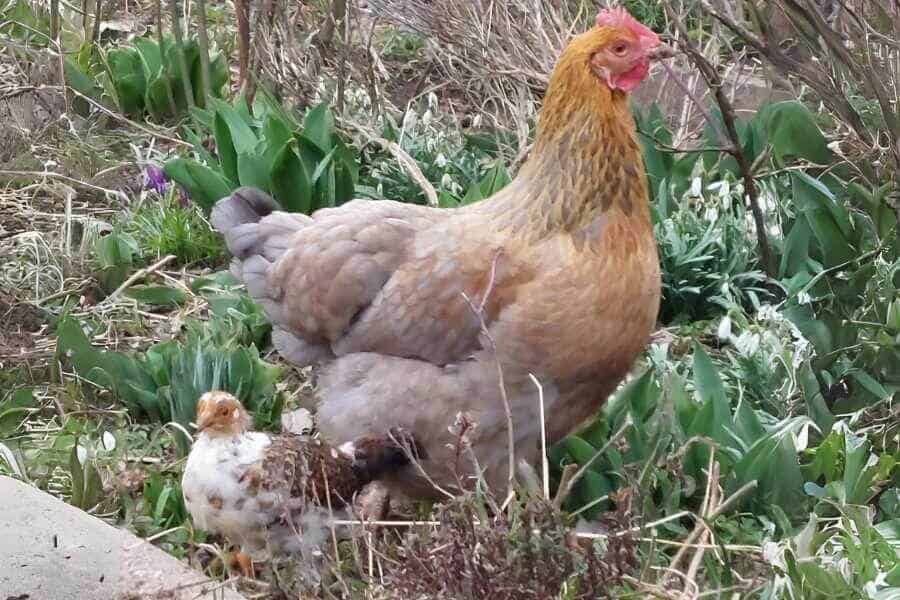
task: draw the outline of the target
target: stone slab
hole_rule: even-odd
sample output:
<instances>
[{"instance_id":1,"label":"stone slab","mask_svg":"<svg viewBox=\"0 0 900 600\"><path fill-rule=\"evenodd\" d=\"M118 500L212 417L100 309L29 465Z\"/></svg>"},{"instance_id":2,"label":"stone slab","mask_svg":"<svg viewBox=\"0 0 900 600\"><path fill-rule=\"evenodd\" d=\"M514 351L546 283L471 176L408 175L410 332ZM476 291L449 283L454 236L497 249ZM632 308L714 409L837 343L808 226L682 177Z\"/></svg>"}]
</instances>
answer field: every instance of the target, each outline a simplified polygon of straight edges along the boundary
<instances>
[{"instance_id":1,"label":"stone slab","mask_svg":"<svg viewBox=\"0 0 900 600\"><path fill-rule=\"evenodd\" d=\"M175 558L125 530L119 529L23 482L0 475L0 600L126 600L151 599L186 600L191 599L242 600L243 596L212 581Z\"/></svg>"}]
</instances>

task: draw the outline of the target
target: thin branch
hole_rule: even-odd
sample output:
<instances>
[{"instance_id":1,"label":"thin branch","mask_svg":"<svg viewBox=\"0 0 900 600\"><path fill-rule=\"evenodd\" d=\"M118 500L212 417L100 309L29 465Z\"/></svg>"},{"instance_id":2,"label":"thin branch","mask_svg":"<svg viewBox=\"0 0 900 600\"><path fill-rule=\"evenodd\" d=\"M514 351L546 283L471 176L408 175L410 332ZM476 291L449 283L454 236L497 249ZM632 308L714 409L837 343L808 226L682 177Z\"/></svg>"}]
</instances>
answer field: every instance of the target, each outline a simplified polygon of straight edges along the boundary
<instances>
[{"instance_id":1,"label":"thin branch","mask_svg":"<svg viewBox=\"0 0 900 600\"><path fill-rule=\"evenodd\" d=\"M133 284L140 279L158 270L176 258L175 255L168 255L163 258L152 265L137 271L133 274L109 295L104 300L102 304L112 303L113 301Z\"/></svg>"},{"instance_id":2,"label":"thin branch","mask_svg":"<svg viewBox=\"0 0 900 600\"><path fill-rule=\"evenodd\" d=\"M673 24L679 30L678 44L698 70L712 92L721 112L723 122L730 145L728 151L736 161L743 180L745 193L750 206L756 230L761 262L767 275L773 277L777 274L769 245L765 224L765 219L760 202L758 189L753 175L751 163L744 151L736 126L736 118L733 106L725 93L722 79L716 69L691 40L682 23L669 5L665 3L666 10L670 12ZM710 121L711 126L719 127L714 121Z\"/></svg>"}]
</instances>

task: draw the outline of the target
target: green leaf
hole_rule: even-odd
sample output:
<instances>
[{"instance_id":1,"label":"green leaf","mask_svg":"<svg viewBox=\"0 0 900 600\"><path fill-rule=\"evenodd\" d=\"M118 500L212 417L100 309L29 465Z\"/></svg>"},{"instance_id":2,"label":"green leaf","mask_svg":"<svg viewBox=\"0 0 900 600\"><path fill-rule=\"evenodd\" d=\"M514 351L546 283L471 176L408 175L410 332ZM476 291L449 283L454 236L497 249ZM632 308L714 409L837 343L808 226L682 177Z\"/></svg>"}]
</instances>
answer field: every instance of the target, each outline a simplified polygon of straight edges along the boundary
<instances>
[{"instance_id":1,"label":"green leaf","mask_svg":"<svg viewBox=\"0 0 900 600\"><path fill-rule=\"evenodd\" d=\"M167 286L155 285L136 285L130 287L126 292L127 295L143 303L158 306L178 306L184 304L187 298L185 292L179 289Z\"/></svg>"},{"instance_id":2,"label":"green leaf","mask_svg":"<svg viewBox=\"0 0 900 600\"><path fill-rule=\"evenodd\" d=\"M863 370L856 370L851 373L851 375L863 388L874 396L879 400L886 399L892 395L877 381L873 377Z\"/></svg>"},{"instance_id":3,"label":"green leaf","mask_svg":"<svg viewBox=\"0 0 900 600\"><path fill-rule=\"evenodd\" d=\"M802 271L806 271L809 258L809 249L812 236L812 231L806 218L798 218L793 225L784 242L784 248L779 269L779 278L791 277Z\"/></svg>"},{"instance_id":4,"label":"green leaf","mask_svg":"<svg viewBox=\"0 0 900 600\"><path fill-rule=\"evenodd\" d=\"M163 69L162 58L162 52L158 44L150 38L143 37L141 38L136 38L133 43L140 56L144 71L145 77L148 81L159 76Z\"/></svg>"},{"instance_id":5,"label":"green leaf","mask_svg":"<svg viewBox=\"0 0 900 600\"><path fill-rule=\"evenodd\" d=\"M223 86L228 82L229 75L227 63L223 54L217 54L210 62L210 84L211 90L214 96L221 96Z\"/></svg>"},{"instance_id":6,"label":"green leaf","mask_svg":"<svg viewBox=\"0 0 900 600\"><path fill-rule=\"evenodd\" d=\"M94 79L87 74L74 62L68 58L64 60L64 74L67 85L84 95L95 100L99 100L101 96L102 92L101 88L97 85Z\"/></svg>"},{"instance_id":7,"label":"green leaf","mask_svg":"<svg viewBox=\"0 0 900 600\"><path fill-rule=\"evenodd\" d=\"M241 186L251 186L267 192L270 190L270 176L269 165L264 156L257 153L250 153L238 152L237 159L238 179Z\"/></svg>"},{"instance_id":8,"label":"green leaf","mask_svg":"<svg viewBox=\"0 0 900 600\"><path fill-rule=\"evenodd\" d=\"M303 135L316 145L323 154L329 153L333 148L333 140L335 133L335 124L333 116L326 102L322 102L308 112L304 120L303 127Z\"/></svg>"},{"instance_id":9,"label":"green leaf","mask_svg":"<svg viewBox=\"0 0 900 600\"><path fill-rule=\"evenodd\" d=\"M652 369L648 369L644 373L625 384L621 390L604 406L604 410L611 424L610 429L617 429L624 420L626 414L630 413L634 418L634 422L640 426L653 414L656 409L660 394L660 390L658 386Z\"/></svg>"},{"instance_id":10,"label":"green leaf","mask_svg":"<svg viewBox=\"0 0 900 600\"><path fill-rule=\"evenodd\" d=\"M576 463L580 466L588 463L596 453L597 449L578 435L570 435L564 439L563 444L565 448ZM592 467L596 466L596 460L592 465Z\"/></svg>"},{"instance_id":11,"label":"green leaf","mask_svg":"<svg viewBox=\"0 0 900 600\"><path fill-rule=\"evenodd\" d=\"M246 120L236 109L221 101L216 100L213 103L217 117L221 117L229 131L234 150L238 154L244 153L251 154L255 152L259 141L257 137Z\"/></svg>"},{"instance_id":12,"label":"green leaf","mask_svg":"<svg viewBox=\"0 0 900 600\"><path fill-rule=\"evenodd\" d=\"M281 118L275 112L270 112L265 118L262 130L262 140L264 143L266 158L270 163L274 163L276 155L280 152L285 145L293 139L292 128L289 122Z\"/></svg>"},{"instance_id":13,"label":"green leaf","mask_svg":"<svg viewBox=\"0 0 900 600\"><path fill-rule=\"evenodd\" d=\"M827 145L827 141L819 128L811 111L802 102L790 100L769 105L760 110L760 118L764 124L769 143L773 150L773 154L777 162L783 164L790 158L800 158L819 164L827 164L831 162L832 154Z\"/></svg>"},{"instance_id":14,"label":"green leaf","mask_svg":"<svg viewBox=\"0 0 900 600\"><path fill-rule=\"evenodd\" d=\"M169 161L164 166L164 171L167 177L185 187L192 200L205 209L209 209L219 200L229 194L236 187L219 173L190 159L177 158Z\"/></svg>"},{"instance_id":15,"label":"green leaf","mask_svg":"<svg viewBox=\"0 0 900 600\"><path fill-rule=\"evenodd\" d=\"M136 118L141 116L144 110L144 101L146 89L146 81L144 69L140 53L132 48L118 48L108 51L107 58L111 79L115 87L120 110L126 114Z\"/></svg>"},{"instance_id":16,"label":"green leaf","mask_svg":"<svg viewBox=\"0 0 900 600\"><path fill-rule=\"evenodd\" d=\"M213 131L216 143L216 149L224 176L228 178L231 182L237 183L239 181L236 149L231 136L231 131L220 111L215 111Z\"/></svg>"},{"instance_id":17,"label":"green leaf","mask_svg":"<svg viewBox=\"0 0 900 600\"><path fill-rule=\"evenodd\" d=\"M693 365L694 383L699 397L702 403L712 405L712 429L703 433L712 437L718 441L722 441L725 436L725 427L731 423L731 412L724 386L718 373L708 355L700 344L693 342Z\"/></svg>"},{"instance_id":18,"label":"green leaf","mask_svg":"<svg viewBox=\"0 0 900 600\"><path fill-rule=\"evenodd\" d=\"M311 208L312 190L305 167L297 156L290 143L286 143L274 158L271 176L271 185L274 198L284 210L308 214Z\"/></svg>"},{"instance_id":19,"label":"green leaf","mask_svg":"<svg viewBox=\"0 0 900 600\"><path fill-rule=\"evenodd\" d=\"M793 199L806 218L819 244L826 266L833 266L850 260L856 255L849 238L852 227L849 217L845 209L837 204L835 197L821 182L800 171L791 171Z\"/></svg>"},{"instance_id":20,"label":"green leaf","mask_svg":"<svg viewBox=\"0 0 900 600\"><path fill-rule=\"evenodd\" d=\"M171 84L168 78L163 76L158 76L149 80L146 91L145 106L154 118L161 120L165 116L174 116L174 97Z\"/></svg>"}]
</instances>

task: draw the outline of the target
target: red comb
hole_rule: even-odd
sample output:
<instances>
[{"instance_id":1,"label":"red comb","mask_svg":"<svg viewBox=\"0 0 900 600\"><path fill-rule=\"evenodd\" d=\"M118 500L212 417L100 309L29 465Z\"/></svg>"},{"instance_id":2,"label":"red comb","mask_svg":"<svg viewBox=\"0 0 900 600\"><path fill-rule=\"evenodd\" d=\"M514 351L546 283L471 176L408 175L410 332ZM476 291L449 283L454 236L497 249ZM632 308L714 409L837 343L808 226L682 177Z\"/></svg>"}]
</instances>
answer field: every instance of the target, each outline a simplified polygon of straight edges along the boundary
<instances>
[{"instance_id":1,"label":"red comb","mask_svg":"<svg viewBox=\"0 0 900 600\"><path fill-rule=\"evenodd\" d=\"M652 49L659 45L660 41L656 33L638 21L623 7L619 6L614 8L604 9L599 12L596 18L596 25L599 27L621 27L630 30L639 40L642 47L646 50Z\"/></svg>"}]
</instances>

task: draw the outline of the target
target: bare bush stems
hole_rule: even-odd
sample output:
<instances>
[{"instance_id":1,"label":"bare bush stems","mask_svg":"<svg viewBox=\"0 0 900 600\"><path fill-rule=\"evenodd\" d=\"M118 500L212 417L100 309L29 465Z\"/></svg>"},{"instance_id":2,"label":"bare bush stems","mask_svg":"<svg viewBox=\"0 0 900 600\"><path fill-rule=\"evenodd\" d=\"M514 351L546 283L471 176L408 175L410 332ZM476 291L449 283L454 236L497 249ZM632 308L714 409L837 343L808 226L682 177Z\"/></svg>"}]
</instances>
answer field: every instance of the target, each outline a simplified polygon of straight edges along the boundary
<instances>
[{"instance_id":1,"label":"bare bush stems","mask_svg":"<svg viewBox=\"0 0 900 600\"><path fill-rule=\"evenodd\" d=\"M795 77L810 87L824 103L855 132L860 141L867 144L872 157L868 164L877 165L882 154L887 154L893 164L894 196L894 209L900 220L900 103L897 90L900 85L900 58L891 58L890 53L881 50L886 47L896 52L896 40L889 35L880 34L867 19L866 15L853 10L848 1L840 0L840 6L849 18L826 20L817 8L805 0L776 0L774 4L787 15L814 52L823 56L819 61L803 61L789 56L782 48L783 39L770 29L758 13L754 3L750 3L759 31L758 36L736 21L732 16L723 14L703 0L705 10L738 37L761 54L776 70L786 77ZM847 87L858 89L877 102L884 120L887 143L882 141L878 132L872 132L850 99ZM900 34L900 7L876 0L873 4L887 16L892 16L892 35ZM847 41L861 40L861 49L855 53ZM880 177L877 170L868 174L876 180ZM892 69L890 62L897 62ZM839 30L841 24L846 31Z\"/></svg>"},{"instance_id":2,"label":"bare bush stems","mask_svg":"<svg viewBox=\"0 0 900 600\"><path fill-rule=\"evenodd\" d=\"M753 172L753 166L744 151L736 127L736 118L733 105L724 91L723 80L714 66L691 40L680 19L674 12L671 6L666 3L665 8L678 32L677 43L697 69L711 91L720 110L725 131L729 143L724 149L736 160L744 185L744 189L753 217L760 254L760 260L767 275L773 278L777 273L769 245L765 224L765 218L760 204L759 193ZM711 126L718 129L718 124L712 120L708 113L704 113L704 117L709 120Z\"/></svg>"},{"instance_id":3,"label":"bare bush stems","mask_svg":"<svg viewBox=\"0 0 900 600\"><path fill-rule=\"evenodd\" d=\"M484 0L369 0L370 10L382 20L406 27L432 39L440 50L432 55L447 81L462 91L473 106L480 107L485 115L499 121L493 125L518 124L534 109L549 80L549 75L559 54L575 30L582 30L594 15L594 4L577 0L511 0L504 2ZM523 98L529 106L523 111Z\"/></svg>"}]
</instances>

